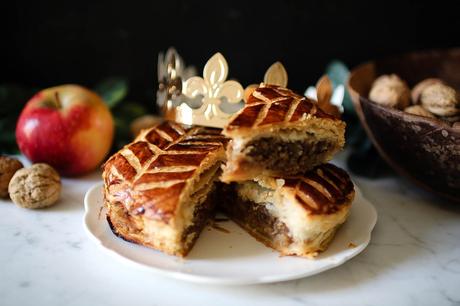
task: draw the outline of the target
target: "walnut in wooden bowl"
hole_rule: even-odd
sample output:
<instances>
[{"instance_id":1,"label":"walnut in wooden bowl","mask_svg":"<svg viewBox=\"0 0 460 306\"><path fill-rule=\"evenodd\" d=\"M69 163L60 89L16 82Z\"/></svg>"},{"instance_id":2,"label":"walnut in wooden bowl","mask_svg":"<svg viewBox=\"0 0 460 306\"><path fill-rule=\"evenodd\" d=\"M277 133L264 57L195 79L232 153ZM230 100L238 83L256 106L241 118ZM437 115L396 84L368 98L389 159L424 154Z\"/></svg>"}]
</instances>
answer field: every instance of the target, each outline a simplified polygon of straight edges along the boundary
<instances>
[{"instance_id":1,"label":"walnut in wooden bowl","mask_svg":"<svg viewBox=\"0 0 460 306\"><path fill-rule=\"evenodd\" d=\"M397 109L381 105L368 98L371 87L376 78L384 74L396 74L408 83L409 87L413 87L421 81L430 78L436 78L444 81L458 91L460 87L460 48L441 51L431 51L412 53L386 59L365 63L352 70L348 82L348 86L356 111L365 130L380 154L398 173L410 179L418 185L428 190L460 203L460 129L453 115L451 120L422 116Z\"/></svg>"}]
</instances>

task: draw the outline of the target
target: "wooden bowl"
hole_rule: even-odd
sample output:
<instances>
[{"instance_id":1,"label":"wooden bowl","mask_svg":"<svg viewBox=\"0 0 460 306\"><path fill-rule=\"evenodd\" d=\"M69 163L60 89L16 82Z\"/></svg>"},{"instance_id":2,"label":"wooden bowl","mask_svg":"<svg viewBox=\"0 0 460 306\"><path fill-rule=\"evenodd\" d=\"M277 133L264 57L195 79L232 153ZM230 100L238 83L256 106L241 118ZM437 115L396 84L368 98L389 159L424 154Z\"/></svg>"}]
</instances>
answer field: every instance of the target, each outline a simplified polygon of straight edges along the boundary
<instances>
[{"instance_id":1,"label":"wooden bowl","mask_svg":"<svg viewBox=\"0 0 460 306\"><path fill-rule=\"evenodd\" d=\"M391 58L365 63L352 70L348 80L348 88L354 104L355 109L365 130L380 154L396 172L408 178L420 186L428 190L460 203L460 129L440 120L418 116L395 109L382 106L368 99L368 94L375 79L380 75L394 73L398 75L412 87L421 80L432 77L440 78L460 91L460 48L452 49L411 53Z\"/></svg>"}]
</instances>

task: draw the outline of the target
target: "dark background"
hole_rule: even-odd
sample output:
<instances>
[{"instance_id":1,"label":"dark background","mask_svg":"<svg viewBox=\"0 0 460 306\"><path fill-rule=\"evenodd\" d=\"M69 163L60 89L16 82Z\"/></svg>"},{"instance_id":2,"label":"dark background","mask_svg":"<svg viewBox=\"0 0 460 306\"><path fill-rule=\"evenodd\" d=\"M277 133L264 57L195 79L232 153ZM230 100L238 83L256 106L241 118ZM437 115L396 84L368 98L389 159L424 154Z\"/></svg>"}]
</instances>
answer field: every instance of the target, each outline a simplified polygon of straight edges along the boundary
<instances>
[{"instance_id":1,"label":"dark background","mask_svg":"<svg viewBox=\"0 0 460 306\"><path fill-rule=\"evenodd\" d=\"M327 63L336 58L342 60L351 67L367 60L414 50L458 46L460 42L460 10L455 0L449 3L437 1L426 2L412 1L279 1L275 2L225 1L96 1L81 0L69 2L20 1L1 4L3 29L0 83L13 83L42 88L65 83L79 83L90 87L108 76L122 76L130 79L130 98L143 103L154 112L154 93L156 86L156 65L158 52L174 45L186 61L201 70L207 59L217 51L222 52L229 62L230 77L239 79L243 85L260 81L267 67L276 60L281 60L288 70L290 87L302 91L322 74Z\"/></svg>"}]
</instances>

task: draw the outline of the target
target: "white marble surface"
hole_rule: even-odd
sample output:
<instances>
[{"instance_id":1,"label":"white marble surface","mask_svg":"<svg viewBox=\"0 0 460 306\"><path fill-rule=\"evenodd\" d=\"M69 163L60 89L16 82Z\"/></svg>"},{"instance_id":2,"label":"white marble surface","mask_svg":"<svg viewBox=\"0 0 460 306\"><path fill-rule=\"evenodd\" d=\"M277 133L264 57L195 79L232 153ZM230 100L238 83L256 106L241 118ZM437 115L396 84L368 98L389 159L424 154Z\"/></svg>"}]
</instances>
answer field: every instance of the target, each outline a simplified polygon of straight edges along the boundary
<instances>
[{"instance_id":1,"label":"white marble surface","mask_svg":"<svg viewBox=\"0 0 460 306\"><path fill-rule=\"evenodd\" d=\"M82 226L83 206L83 197L86 190L100 179L98 173L78 179L64 179L62 199L58 205L44 210L29 210L18 208L9 201L0 201L0 306L15 305L202 305L377 305L460 305L460 206L451 205L415 188L404 180L393 177L371 181L357 177L353 177L365 195L375 206L379 213L379 219L369 246L364 252L342 266L318 275L300 280L268 285L226 287L197 285L159 277L123 264L103 253L85 234Z\"/></svg>"}]
</instances>

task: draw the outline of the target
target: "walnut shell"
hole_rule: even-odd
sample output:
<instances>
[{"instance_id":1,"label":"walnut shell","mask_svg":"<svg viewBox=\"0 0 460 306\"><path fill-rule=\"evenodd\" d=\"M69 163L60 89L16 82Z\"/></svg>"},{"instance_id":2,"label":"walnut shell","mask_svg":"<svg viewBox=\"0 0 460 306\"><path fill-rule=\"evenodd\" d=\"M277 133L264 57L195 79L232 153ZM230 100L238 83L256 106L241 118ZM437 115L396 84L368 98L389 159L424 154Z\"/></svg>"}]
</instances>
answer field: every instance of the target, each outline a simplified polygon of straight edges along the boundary
<instances>
[{"instance_id":1,"label":"walnut shell","mask_svg":"<svg viewBox=\"0 0 460 306\"><path fill-rule=\"evenodd\" d=\"M12 201L19 206L26 208L41 208L50 206L56 203L60 196L61 188L60 175L50 166L43 163L39 163L27 168L20 169L16 172L10 182L8 188Z\"/></svg>"},{"instance_id":2,"label":"walnut shell","mask_svg":"<svg viewBox=\"0 0 460 306\"><path fill-rule=\"evenodd\" d=\"M8 197L8 186L11 179L15 173L15 172L21 168L23 168L23 164L18 160L17 159L5 156L0 156L0 198L4 198Z\"/></svg>"},{"instance_id":3,"label":"walnut shell","mask_svg":"<svg viewBox=\"0 0 460 306\"><path fill-rule=\"evenodd\" d=\"M402 80L395 74L389 75L383 75L379 77L374 81L371 89L369 95L369 99L377 103L385 106L399 109L403 109L410 105L410 90L406 82Z\"/></svg>"},{"instance_id":4,"label":"walnut shell","mask_svg":"<svg viewBox=\"0 0 460 306\"><path fill-rule=\"evenodd\" d=\"M459 101L456 90L451 87L441 83L436 83L426 87L422 92L420 97L421 105L426 109L432 113L439 116L452 116L456 115L460 113L460 106Z\"/></svg>"},{"instance_id":5,"label":"walnut shell","mask_svg":"<svg viewBox=\"0 0 460 306\"><path fill-rule=\"evenodd\" d=\"M414 104L419 104L420 102L421 93L422 93L424 89L431 85L436 84L441 84L444 82L440 79L436 78L427 78L416 84L413 88L411 92L411 97L413 105Z\"/></svg>"},{"instance_id":6,"label":"walnut shell","mask_svg":"<svg viewBox=\"0 0 460 306\"><path fill-rule=\"evenodd\" d=\"M419 105L413 105L404 109L405 112L420 116L432 118L436 118L433 114L428 111L421 106Z\"/></svg>"}]
</instances>

